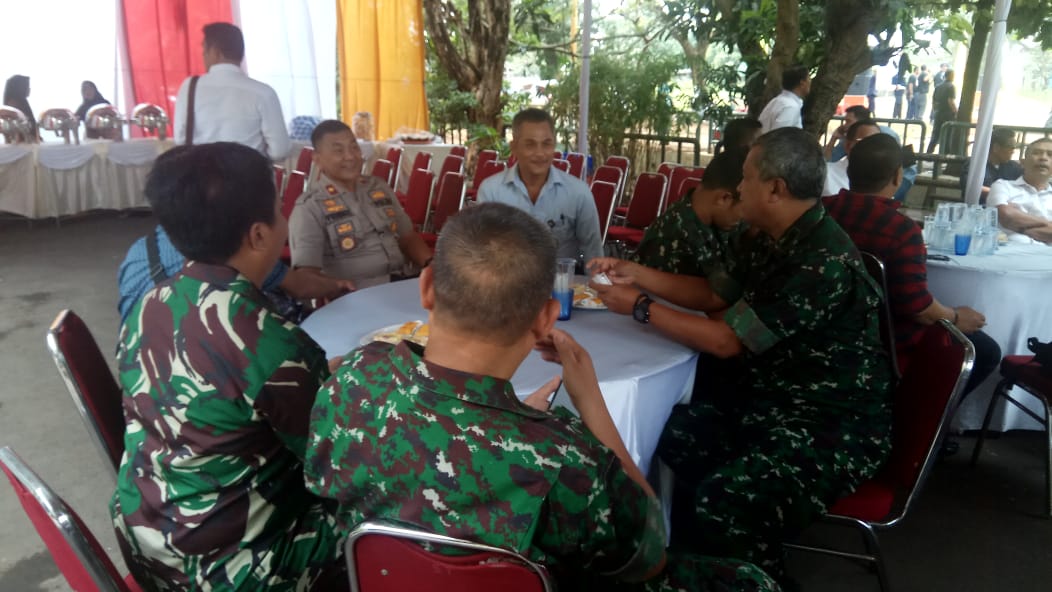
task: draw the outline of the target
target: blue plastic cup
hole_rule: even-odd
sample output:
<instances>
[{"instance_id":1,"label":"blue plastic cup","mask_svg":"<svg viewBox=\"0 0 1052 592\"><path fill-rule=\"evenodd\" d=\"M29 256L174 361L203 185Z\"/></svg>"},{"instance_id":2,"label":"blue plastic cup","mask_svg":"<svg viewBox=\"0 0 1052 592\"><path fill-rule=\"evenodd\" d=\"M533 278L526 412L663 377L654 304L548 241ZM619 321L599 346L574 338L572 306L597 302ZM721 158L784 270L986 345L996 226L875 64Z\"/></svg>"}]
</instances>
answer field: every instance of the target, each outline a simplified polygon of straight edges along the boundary
<instances>
[{"instance_id":1,"label":"blue plastic cup","mask_svg":"<svg viewBox=\"0 0 1052 592\"><path fill-rule=\"evenodd\" d=\"M954 245L954 251L955 255L962 256L967 255L971 242L971 234L955 234Z\"/></svg>"},{"instance_id":2,"label":"blue plastic cup","mask_svg":"<svg viewBox=\"0 0 1052 592\"><path fill-rule=\"evenodd\" d=\"M572 310L573 300L573 290L559 290L557 291L553 291L553 298L559 301L560 306L560 310L558 318L561 321L570 319Z\"/></svg>"},{"instance_id":3,"label":"blue plastic cup","mask_svg":"<svg viewBox=\"0 0 1052 592\"><path fill-rule=\"evenodd\" d=\"M552 293L554 298L560 302L560 312L558 320L570 320L573 302L573 282L576 263L576 259L572 258L561 258L556 261L556 275Z\"/></svg>"}]
</instances>

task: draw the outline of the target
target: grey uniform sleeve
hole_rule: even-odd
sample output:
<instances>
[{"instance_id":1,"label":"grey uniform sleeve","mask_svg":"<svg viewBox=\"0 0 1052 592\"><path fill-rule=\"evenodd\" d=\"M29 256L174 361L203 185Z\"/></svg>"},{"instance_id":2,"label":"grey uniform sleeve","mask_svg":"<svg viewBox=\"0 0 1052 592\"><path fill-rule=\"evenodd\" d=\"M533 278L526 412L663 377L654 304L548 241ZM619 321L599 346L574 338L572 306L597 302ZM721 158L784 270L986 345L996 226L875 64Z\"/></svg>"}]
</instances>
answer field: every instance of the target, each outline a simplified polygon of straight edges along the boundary
<instances>
[{"instance_id":1,"label":"grey uniform sleeve","mask_svg":"<svg viewBox=\"0 0 1052 592\"><path fill-rule=\"evenodd\" d=\"M292 267L310 267L323 268L325 244L328 238L323 218L320 214L317 205L311 200L301 198L292 211L289 222L289 239L291 254Z\"/></svg>"}]
</instances>

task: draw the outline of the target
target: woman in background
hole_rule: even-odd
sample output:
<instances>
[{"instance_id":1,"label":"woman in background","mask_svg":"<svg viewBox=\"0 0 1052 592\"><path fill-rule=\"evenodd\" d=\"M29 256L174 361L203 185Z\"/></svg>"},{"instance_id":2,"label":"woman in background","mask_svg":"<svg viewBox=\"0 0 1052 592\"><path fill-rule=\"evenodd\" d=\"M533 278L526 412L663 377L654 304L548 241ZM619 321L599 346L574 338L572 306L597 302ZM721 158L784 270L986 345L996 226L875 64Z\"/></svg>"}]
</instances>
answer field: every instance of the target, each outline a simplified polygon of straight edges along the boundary
<instances>
[{"instance_id":1,"label":"woman in background","mask_svg":"<svg viewBox=\"0 0 1052 592\"><path fill-rule=\"evenodd\" d=\"M3 101L4 105L16 108L24 114L30 125L30 131L27 137L21 137L19 140L29 142L38 142L39 138L36 119L28 101L28 97L30 93L30 80L28 76L16 75L9 78L6 82L4 90Z\"/></svg>"},{"instance_id":2,"label":"woman in background","mask_svg":"<svg viewBox=\"0 0 1052 592\"><path fill-rule=\"evenodd\" d=\"M76 111L77 118L82 122L86 120L87 112L93 107L100 104L111 104L99 92L96 85L91 81L83 81L81 87L81 93L83 101ZM85 137L90 139L107 137L101 132L86 128Z\"/></svg>"}]
</instances>

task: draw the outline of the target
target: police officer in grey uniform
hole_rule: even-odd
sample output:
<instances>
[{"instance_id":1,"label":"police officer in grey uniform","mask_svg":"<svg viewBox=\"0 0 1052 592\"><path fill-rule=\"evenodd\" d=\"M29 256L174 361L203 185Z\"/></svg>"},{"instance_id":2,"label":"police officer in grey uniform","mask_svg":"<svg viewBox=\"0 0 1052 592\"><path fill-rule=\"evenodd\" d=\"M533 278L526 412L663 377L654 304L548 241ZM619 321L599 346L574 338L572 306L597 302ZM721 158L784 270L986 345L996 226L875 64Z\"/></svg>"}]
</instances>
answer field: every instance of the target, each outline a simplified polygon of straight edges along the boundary
<instances>
[{"instance_id":1,"label":"police officer in grey uniform","mask_svg":"<svg viewBox=\"0 0 1052 592\"><path fill-rule=\"evenodd\" d=\"M326 120L313 130L314 161L321 170L321 176L297 201L290 218L290 244L293 267L351 281L360 289L413 275L430 261L431 250L416 231L388 185L378 178L361 174L362 155L355 137L348 125L336 120Z\"/></svg>"}]
</instances>

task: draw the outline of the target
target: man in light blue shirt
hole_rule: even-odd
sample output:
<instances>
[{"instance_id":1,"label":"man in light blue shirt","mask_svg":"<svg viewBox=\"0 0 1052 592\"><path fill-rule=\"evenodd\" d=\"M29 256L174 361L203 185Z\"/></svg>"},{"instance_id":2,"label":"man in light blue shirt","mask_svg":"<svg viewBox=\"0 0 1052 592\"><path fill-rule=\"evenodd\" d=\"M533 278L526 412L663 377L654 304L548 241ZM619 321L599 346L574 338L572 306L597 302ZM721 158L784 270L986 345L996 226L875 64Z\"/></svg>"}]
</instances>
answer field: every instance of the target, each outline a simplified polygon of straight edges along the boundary
<instances>
[{"instance_id":1,"label":"man in light blue shirt","mask_svg":"<svg viewBox=\"0 0 1052 592\"><path fill-rule=\"evenodd\" d=\"M530 107L520 112L513 119L511 149L517 164L501 174L491 176L482 183L478 192L478 203L493 202L502 203L523 210L548 227L557 239L557 256L586 262L603 254L597 209L588 186L581 180L552 166L555 144L554 123L548 112Z\"/></svg>"}]
</instances>

